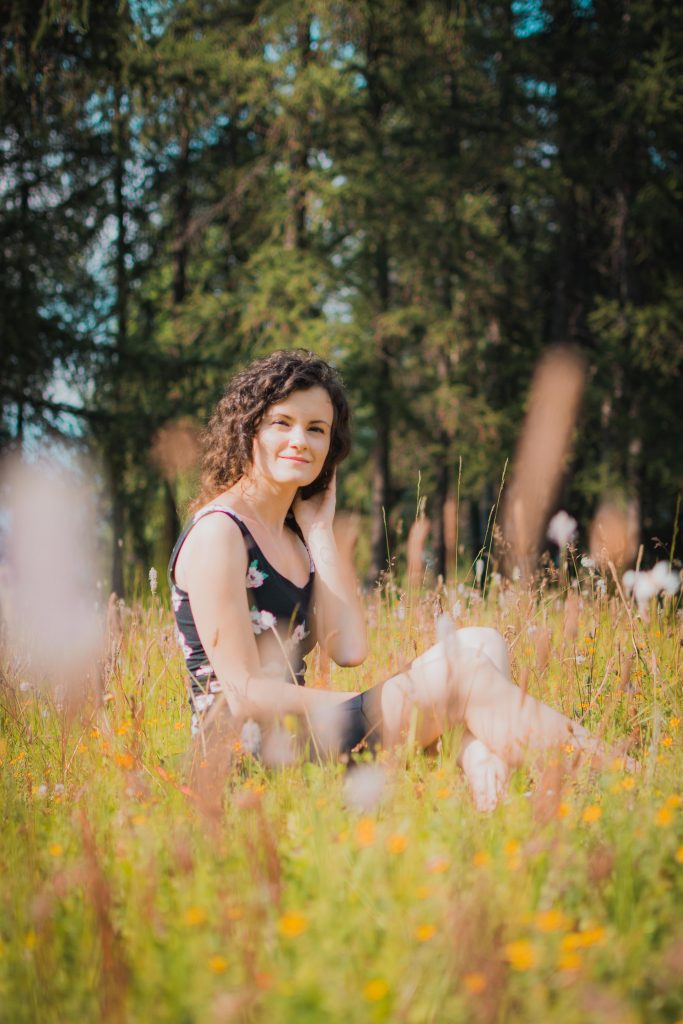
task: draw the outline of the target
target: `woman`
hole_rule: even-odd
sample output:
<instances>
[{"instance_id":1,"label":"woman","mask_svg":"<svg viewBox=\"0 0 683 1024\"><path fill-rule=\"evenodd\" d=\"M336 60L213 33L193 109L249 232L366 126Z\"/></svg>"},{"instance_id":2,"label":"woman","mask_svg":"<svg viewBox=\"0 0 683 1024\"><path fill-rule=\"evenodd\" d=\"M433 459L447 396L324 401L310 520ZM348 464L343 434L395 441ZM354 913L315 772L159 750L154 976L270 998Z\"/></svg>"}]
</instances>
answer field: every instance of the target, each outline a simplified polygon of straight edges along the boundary
<instances>
[{"instance_id":1,"label":"woman","mask_svg":"<svg viewBox=\"0 0 683 1024\"><path fill-rule=\"evenodd\" d=\"M303 658L317 644L340 666L360 665L368 653L364 615L352 569L338 553L332 528L335 509L335 469L350 450L349 411L342 385L334 369L309 352L279 351L248 366L232 379L206 431L203 488L195 505L197 511L177 542L169 567L173 605L192 686L195 728L215 715L218 695L223 695L233 716L265 724L290 713L307 720L313 745L346 754L361 744L394 746L410 732L425 747L459 722L466 726L460 761L478 806L492 808L506 783L509 768L519 763L528 747L543 748L587 739L584 729L530 696L523 696L510 679L507 651L501 635L491 628L458 629L414 660L409 667L361 694L305 688Z\"/></svg>"}]
</instances>

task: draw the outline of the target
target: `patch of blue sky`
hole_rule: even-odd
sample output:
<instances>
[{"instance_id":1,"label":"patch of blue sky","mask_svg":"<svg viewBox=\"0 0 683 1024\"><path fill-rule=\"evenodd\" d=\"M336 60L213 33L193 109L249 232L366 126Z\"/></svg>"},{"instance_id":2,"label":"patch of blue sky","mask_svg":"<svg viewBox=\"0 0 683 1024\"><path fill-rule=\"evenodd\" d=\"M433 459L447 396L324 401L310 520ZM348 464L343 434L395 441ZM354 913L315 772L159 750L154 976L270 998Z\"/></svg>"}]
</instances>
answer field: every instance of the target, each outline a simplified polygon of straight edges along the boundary
<instances>
[{"instance_id":1,"label":"patch of blue sky","mask_svg":"<svg viewBox=\"0 0 683 1024\"><path fill-rule=\"evenodd\" d=\"M527 38L547 29L552 21L548 12L544 10L543 0L513 0L512 9L514 20L514 34L520 38Z\"/></svg>"},{"instance_id":2,"label":"patch of blue sky","mask_svg":"<svg viewBox=\"0 0 683 1024\"><path fill-rule=\"evenodd\" d=\"M552 16L545 8L543 0L513 0L512 9L515 35L520 38L527 38L549 29L552 23ZM593 0L575 0L572 4L572 13L579 18L587 18L593 16L595 9Z\"/></svg>"},{"instance_id":3,"label":"patch of blue sky","mask_svg":"<svg viewBox=\"0 0 683 1024\"><path fill-rule=\"evenodd\" d=\"M133 21L141 30L144 38L148 41L163 36L168 18L172 11L173 3L165 3L161 0L128 0L128 7Z\"/></svg>"}]
</instances>

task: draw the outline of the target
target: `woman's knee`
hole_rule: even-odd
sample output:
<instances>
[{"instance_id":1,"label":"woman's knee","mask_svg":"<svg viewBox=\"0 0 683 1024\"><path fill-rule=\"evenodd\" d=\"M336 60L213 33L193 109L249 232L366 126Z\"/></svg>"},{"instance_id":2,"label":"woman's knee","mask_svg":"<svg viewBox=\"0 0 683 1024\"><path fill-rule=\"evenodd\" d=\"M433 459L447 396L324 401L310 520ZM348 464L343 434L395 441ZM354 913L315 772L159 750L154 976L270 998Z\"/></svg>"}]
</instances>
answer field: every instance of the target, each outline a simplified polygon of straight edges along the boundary
<instances>
[{"instance_id":1,"label":"woman's knee","mask_svg":"<svg viewBox=\"0 0 683 1024\"><path fill-rule=\"evenodd\" d=\"M503 637L498 630L490 627L464 627L458 630L453 634L455 646L460 650L474 651L487 657L503 675L509 676L510 672L509 657L507 646Z\"/></svg>"}]
</instances>

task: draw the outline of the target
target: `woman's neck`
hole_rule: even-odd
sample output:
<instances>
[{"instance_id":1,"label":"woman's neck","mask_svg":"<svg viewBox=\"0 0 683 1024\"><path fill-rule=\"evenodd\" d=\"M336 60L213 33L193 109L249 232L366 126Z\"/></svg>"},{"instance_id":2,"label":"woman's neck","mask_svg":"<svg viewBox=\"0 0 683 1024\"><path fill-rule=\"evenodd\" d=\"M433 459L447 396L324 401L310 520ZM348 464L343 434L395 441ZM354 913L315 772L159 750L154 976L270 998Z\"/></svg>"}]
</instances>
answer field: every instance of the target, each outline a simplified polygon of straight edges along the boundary
<instances>
[{"instance_id":1,"label":"woman's neck","mask_svg":"<svg viewBox=\"0 0 683 1024\"><path fill-rule=\"evenodd\" d=\"M230 498L235 511L256 520L268 532L276 536L282 533L286 516L299 489L295 486L284 487L261 477L254 479L243 477L225 493Z\"/></svg>"}]
</instances>

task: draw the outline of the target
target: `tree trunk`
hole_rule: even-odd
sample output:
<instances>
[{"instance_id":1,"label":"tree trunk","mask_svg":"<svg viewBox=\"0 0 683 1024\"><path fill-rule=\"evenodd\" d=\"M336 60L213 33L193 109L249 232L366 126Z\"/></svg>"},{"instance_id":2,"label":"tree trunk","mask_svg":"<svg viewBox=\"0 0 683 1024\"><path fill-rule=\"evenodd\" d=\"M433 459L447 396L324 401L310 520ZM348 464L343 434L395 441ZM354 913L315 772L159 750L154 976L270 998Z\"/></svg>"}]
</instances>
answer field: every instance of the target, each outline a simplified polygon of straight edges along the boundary
<instances>
[{"instance_id":1,"label":"tree trunk","mask_svg":"<svg viewBox=\"0 0 683 1024\"><path fill-rule=\"evenodd\" d=\"M113 408L113 417L108 439L112 515L113 546L112 555L112 590L120 596L124 596L123 546L125 529L125 499L123 481L127 445L126 426L123 416L123 385L126 366L128 327L128 288L126 264L127 238L126 233L125 164L126 136L124 117L121 107L121 92L117 91L114 124L114 190L117 231L115 255L116 310L116 325L112 388Z\"/></svg>"},{"instance_id":2,"label":"tree trunk","mask_svg":"<svg viewBox=\"0 0 683 1024\"><path fill-rule=\"evenodd\" d=\"M189 132L183 122L180 132L180 156L178 164L178 186L175 199L175 206L176 236L173 248L173 302L177 305L183 302L187 292L186 272L188 257L188 245L187 236L190 214L189 161Z\"/></svg>"},{"instance_id":3,"label":"tree trunk","mask_svg":"<svg viewBox=\"0 0 683 1024\"><path fill-rule=\"evenodd\" d=\"M289 208L289 218L285 234L285 249L303 250L307 244L306 219L306 187L304 178L308 165L310 141L305 112L301 111L299 122L290 129L287 145L289 156L290 181L288 190ZM297 46L301 70L305 71L310 58L311 48L311 21L307 19L297 25Z\"/></svg>"},{"instance_id":4,"label":"tree trunk","mask_svg":"<svg viewBox=\"0 0 683 1024\"><path fill-rule=\"evenodd\" d=\"M386 340L382 334L378 332L375 339L375 375L373 400L375 424L375 441L373 453L372 517L371 540L371 576L376 579L388 563L388 541L387 536L390 495L391 380L389 353ZM376 258L376 285L380 311L387 311L389 304L389 287L388 256L386 242L383 237L378 244Z\"/></svg>"}]
</instances>

